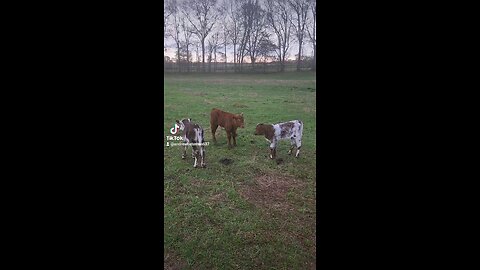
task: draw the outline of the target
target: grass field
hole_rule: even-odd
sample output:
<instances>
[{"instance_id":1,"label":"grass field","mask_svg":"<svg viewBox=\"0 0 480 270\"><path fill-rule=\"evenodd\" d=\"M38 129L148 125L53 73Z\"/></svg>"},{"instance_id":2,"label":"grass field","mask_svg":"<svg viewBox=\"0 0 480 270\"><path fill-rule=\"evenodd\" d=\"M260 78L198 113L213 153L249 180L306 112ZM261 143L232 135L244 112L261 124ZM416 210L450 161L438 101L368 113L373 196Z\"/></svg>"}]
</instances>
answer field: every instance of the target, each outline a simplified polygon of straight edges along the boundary
<instances>
[{"instance_id":1,"label":"grass field","mask_svg":"<svg viewBox=\"0 0 480 270\"><path fill-rule=\"evenodd\" d=\"M316 209L315 205L316 197L316 95L315 74L311 72L292 72L283 74L164 74L164 142L176 119L190 118L204 128L206 141L211 143L206 147L206 169L194 169L191 148L187 150L187 159L181 160L182 146L164 147L164 269L314 269L316 264ZM277 148L277 160L268 159L269 145L263 136L253 136L257 123L277 123L296 119L302 120L304 124L302 147L299 158L287 155L290 145L289 141L282 141ZM245 128L237 130L237 147L228 150L225 130L219 128L216 132L218 144L213 144L208 115L213 107L233 113L244 112ZM219 161L226 158L233 160L231 164L225 164Z\"/></svg>"}]
</instances>

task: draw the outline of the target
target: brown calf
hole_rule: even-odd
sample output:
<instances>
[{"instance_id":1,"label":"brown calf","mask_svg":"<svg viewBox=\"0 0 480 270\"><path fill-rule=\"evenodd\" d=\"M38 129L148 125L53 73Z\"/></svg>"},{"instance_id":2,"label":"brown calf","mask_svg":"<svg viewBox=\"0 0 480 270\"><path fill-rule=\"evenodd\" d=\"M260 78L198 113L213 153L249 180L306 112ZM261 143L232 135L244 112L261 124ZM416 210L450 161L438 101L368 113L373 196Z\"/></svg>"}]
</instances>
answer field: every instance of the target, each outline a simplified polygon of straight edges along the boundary
<instances>
[{"instance_id":1,"label":"brown calf","mask_svg":"<svg viewBox=\"0 0 480 270\"><path fill-rule=\"evenodd\" d=\"M236 135L237 137L236 131L238 127L244 128L244 122L243 113L239 114L234 114L222 111L218 109L214 108L211 112L211 116L210 121L212 134L214 143L216 143L216 139L215 134L218 126L224 127L226 131L228 140L228 148L232 148L231 141L231 137L233 137L233 146L236 146Z\"/></svg>"}]
</instances>

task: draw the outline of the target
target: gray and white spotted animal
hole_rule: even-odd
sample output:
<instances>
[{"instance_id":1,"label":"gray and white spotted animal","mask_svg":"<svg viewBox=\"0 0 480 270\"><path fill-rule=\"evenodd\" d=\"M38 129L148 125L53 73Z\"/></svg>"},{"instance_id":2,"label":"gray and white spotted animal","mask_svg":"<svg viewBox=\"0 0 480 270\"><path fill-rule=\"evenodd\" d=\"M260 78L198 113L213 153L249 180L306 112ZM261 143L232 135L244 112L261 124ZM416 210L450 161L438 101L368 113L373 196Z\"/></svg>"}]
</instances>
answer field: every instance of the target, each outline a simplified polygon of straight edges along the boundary
<instances>
[{"instance_id":1,"label":"gray and white spotted animal","mask_svg":"<svg viewBox=\"0 0 480 270\"><path fill-rule=\"evenodd\" d=\"M302 143L303 126L303 122L299 120L293 120L288 122L273 124L265 124L261 123L256 125L255 135L264 135L266 139L270 142L270 158L275 160L276 152L276 146L280 140L291 140L291 147L288 154L291 154L294 147L296 146L297 150L295 156L298 157Z\"/></svg>"},{"instance_id":2,"label":"gray and white spotted animal","mask_svg":"<svg viewBox=\"0 0 480 270\"><path fill-rule=\"evenodd\" d=\"M185 118L181 120L176 120L176 122L179 126L182 132L183 138L184 143L204 143L204 133L203 128L199 125L192 122L190 118ZM194 158L194 163L193 167L196 168L198 167L198 160L200 160L200 165L204 168L206 167L205 160L205 145L192 145L192 158ZM182 155L182 159L186 158L187 145L185 145L184 150Z\"/></svg>"}]
</instances>

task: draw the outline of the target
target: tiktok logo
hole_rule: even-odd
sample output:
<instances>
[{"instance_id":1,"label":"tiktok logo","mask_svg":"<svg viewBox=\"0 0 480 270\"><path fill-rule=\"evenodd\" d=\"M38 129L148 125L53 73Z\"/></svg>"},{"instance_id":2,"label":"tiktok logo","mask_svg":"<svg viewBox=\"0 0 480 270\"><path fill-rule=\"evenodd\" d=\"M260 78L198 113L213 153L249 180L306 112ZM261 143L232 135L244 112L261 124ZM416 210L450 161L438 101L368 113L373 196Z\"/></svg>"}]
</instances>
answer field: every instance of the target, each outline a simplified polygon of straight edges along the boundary
<instances>
[{"instance_id":1,"label":"tiktok logo","mask_svg":"<svg viewBox=\"0 0 480 270\"><path fill-rule=\"evenodd\" d=\"M170 129L170 133L174 135L179 131L177 130L181 127L175 123L174 127Z\"/></svg>"}]
</instances>

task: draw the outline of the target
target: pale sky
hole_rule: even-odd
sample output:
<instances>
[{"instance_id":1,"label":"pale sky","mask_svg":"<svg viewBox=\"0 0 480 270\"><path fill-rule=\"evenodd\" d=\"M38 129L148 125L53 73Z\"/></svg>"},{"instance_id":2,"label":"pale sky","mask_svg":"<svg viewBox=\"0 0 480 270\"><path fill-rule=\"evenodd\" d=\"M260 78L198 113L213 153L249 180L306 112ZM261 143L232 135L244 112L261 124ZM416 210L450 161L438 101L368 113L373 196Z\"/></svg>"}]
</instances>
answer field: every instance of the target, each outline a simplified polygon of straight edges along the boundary
<instances>
[{"instance_id":1,"label":"pale sky","mask_svg":"<svg viewBox=\"0 0 480 270\"><path fill-rule=\"evenodd\" d=\"M168 56L174 59L176 52L176 45L173 39L165 37L165 41L166 51L164 51L164 55ZM298 42L291 42L290 47L288 53L290 59L294 60L295 56L298 52ZM302 55L313 56L313 49L310 42L305 43L304 41ZM233 62L233 46L229 46L227 49L227 62ZM195 46L190 46L189 49L192 53L193 62L196 58ZM201 48L199 48L199 54L201 58ZM224 52L224 49L222 47L221 52ZM219 58L219 55L217 55L217 62ZM207 60L207 51L205 57ZM271 38L272 42L275 40ZM245 57L248 58L250 57Z\"/></svg>"}]
</instances>

